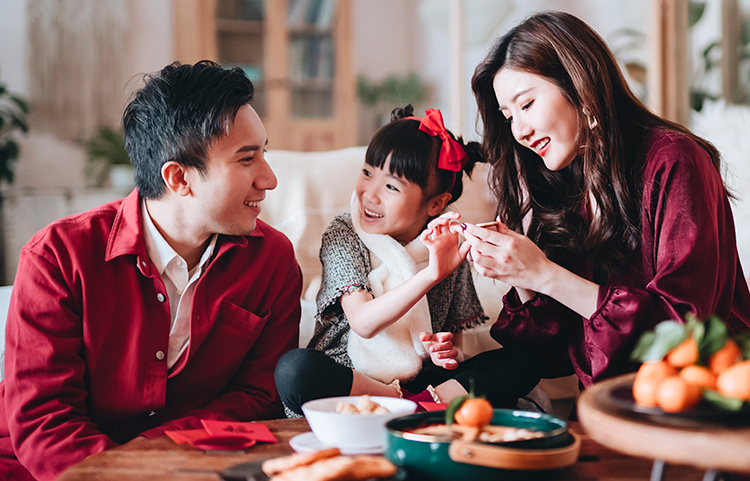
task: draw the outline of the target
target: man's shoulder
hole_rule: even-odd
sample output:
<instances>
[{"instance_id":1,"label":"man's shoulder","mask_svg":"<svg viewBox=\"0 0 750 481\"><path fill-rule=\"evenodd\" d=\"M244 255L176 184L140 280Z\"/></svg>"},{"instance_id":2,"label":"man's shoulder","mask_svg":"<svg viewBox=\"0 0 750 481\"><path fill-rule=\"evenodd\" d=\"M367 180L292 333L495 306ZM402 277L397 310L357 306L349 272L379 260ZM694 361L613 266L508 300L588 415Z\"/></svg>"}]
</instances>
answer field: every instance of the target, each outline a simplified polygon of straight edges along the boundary
<instances>
[{"instance_id":1,"label":"man's shoulder","mask_svg":"<svg viewBox=\"0 0 750 481\"><path fill-rule=\"evenodd\" d=\"M36 233L25 246L32 247L45 243L60 241L64 242L73 239L79 241L85 238L102 238L106 241L121 205L124 199L120 199L99 206L87 211L67 216L54 221Z\"/></svg>"},{"instance_id":2,"label":"man's shoulder","mask_svg":"<svg viewBox=\"0 0 750 481\"><path fill-rule=\"evenodd\" d=\"M266 241L265 244L270 248L274 250L289 251L293 252L294 248L292 243L288 237L282 232L271 226L258 218L256 225L256 235L248 237L251 239L258 236L259 233Z\"/></svg>"}]
</instances>

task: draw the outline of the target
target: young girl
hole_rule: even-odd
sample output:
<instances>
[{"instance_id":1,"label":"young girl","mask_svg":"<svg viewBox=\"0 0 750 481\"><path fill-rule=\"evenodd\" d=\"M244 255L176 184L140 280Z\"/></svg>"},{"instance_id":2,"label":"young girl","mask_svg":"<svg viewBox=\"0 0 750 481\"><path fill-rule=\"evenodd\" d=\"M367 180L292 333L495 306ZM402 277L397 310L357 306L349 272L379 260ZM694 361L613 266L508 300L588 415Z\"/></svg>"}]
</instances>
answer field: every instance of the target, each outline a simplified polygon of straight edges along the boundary
<instances>
[{"instance_id":1,"label":"young girl","mask_svg":"<svg viewBox=\"0 0 750 481\"><path fill-rule=\"evenodd\" d=\"M486 321L474 287L469 264L464 261L467 249L459 249L459 236L450 231L449 224L460 217L457 213L440 214L461 195L463 170L470 174L479 157L476 141L464 146L445 129L440 111L429 109L424 119L413 117L411 105L392 112L392 122L375 134L367 150L365 162L356 183L351 212L335 218L324 233L320 255L323 267L322 284L317 297L316 329L307 349L291 350L277 363L275 381L289 415L301 415L301 405L308 400L333 396L362 394L411 397L418 401L446 402L467 392L472 377L478 392L484 393L496 407L511 407L537 384L542 366L531 349L507 347L465 359L461 347L461 331Z\"/></svg>"}]
</instances>

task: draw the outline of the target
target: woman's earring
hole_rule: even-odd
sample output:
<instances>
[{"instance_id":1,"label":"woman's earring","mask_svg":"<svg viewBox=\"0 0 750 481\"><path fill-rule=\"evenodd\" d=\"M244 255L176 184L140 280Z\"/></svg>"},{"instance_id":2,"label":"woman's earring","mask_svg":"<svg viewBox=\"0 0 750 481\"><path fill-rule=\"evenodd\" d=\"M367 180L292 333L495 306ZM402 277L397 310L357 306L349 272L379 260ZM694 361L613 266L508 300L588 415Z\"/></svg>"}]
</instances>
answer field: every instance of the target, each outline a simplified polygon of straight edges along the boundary
<instances>
[{"instance_id":1,"label":"woman's earring","mask_svg":"<svg viewBox=\"0 0 750 481\"><path fill-rule=\"evenodd\" d=\"M586 107L583 107L583 112L584 114L587 118L588 125L591 131L592 130L598 125L598 122L595 116L592 116Z\"/></svg>"}]
</instances>

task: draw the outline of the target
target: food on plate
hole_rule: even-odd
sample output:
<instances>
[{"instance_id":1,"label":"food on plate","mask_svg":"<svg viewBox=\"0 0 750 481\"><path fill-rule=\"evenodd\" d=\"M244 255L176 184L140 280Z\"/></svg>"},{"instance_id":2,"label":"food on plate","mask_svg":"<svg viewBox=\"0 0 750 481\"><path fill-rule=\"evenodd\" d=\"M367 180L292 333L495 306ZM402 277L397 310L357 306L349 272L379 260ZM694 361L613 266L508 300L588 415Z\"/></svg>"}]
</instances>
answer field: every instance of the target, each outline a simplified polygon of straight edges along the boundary
<instances>
[{"instance_id":1,"label":"food on plate","mask_svg":"<svg viewBox=\"0 0 750 481\"><path fill-rule=\"evenodd\" d=\"M690 365L679 371L679 376L688 382L697 386L705 390L705 389L716 390L716 375L711 370L704 366L696 365Z\"/></svg>"},{"instance_id":2,"label":"food on plate","mask_svg":"<svg viewBox=\"0 0 750 481\"><path fill-rule=\"evenodd\" d=\"M742 352L735 342L729 338L722 348L710 356L708 366L715 375L719 374L742 359Z\"/></svg>"},{"instance_id":3,"label":"food on plate","mask_svg":"<svg viewBox=\"0 0 750 481\"><path fill-rule=\"evenodd\" d=\"M682 368L697 363L699 356L698 349L698 345L696 341L693 337L689 337L679 345L667 354L666 359L669 364L677 368Z\"/></svg>"},{"instance_id":4,"label":"food on plate","mask_svg":"<svg viewBox=\"0 0 750 481\"><path fill-rule=\"evenodd\" d=\"M656 325L654 330L644 333L639 340L630 358L642 362L633 383L632 393L635 401L640 404L657 406L670 413L685 411L704 401L724 409L739 410L746 401L750 401L750 361L746 360L750 355L750 333L744 333L733 339L725 323L714 316L703 322L689 314L684 322L664 321Z\"/></svg>"},{"instance_id":5,"label":"food on plate","mask_svg":"<svg viewBox=\"0 0 750 481\"><path fill-rule=\"evenodd\" d=\"M744 401L750 401L750 361L743 361L732 366L723 371L718 377L716 383L719 392L726 396L742 399Z\"/></svg>"},{"instance_id":6,"label":"food on plate","mask_svg":"<svg viewBox=\"0 0 750 481\"><path fill-rule=\"evenodd\" d=\"M493 408L489 401L481 397L477 397L475 393L474 383L474 379L469 379L470 387L468 395L454 398L446 409L445 420L447 426L451 426L455 422L467 429L464 430L462 439L468 441L472 441L478 438L484 426L488 425L492 419L493 415Z\"/></svg>"},{"instance_id":7,"label":"food on plate","mask_svg":"<svg viewBox=\"0 0 750 481\"><path fill-rule=\"evenodd\" d=\"M310 453L298 453L282 457L269 459L263 462L262 467L263 472L270 476L288 470L312 464L320 460L342 455L338 448L329 448Z\"/></svg>"},{"instance_id":8,"label":"food on plate","mask_svg":"<svg viewBox=\"0 0 750 481\"><path fill-rule=\"evenodd\" d=\"M388 409L371 400L368 395L363 395L359 398L357 406L347 402L339 402L336 407L335 411L338 413L352 414L373 415L391 413Z\"/></svg>"},{"instance_id":9,"label":"food on plate","mask_svg":"<svg viewBox=\"0 0 750 481\"><path fill-rule=\"evenodd\" d=\"M657 405L656 396L656 392L659 382L668 377L676 375L678 371L666 361L653 361L651 362L644 362L639 369L633 384L633 398L639 403L649 405Z\"/></svg>"},{"instance_id":10,"label":"food on plate","mask_svg":"<svg viewBox=\"0 0 750 481\"><path fill-rule=\"evenodd\" d=\"M658 384L656 392L656 402L665 412L679 412L693 407L697 405L701 399L702 395L702 388L695 384L690 383L680 376L671 376L664 379Z\"/></svg>"},{"instance_id":11,"label":"food on plate","mask_svg":"<svg viewBox=\"0 0 750 481\"><path fill-rule=\"evenodd\" d=\"M455 420L459 425L469 427L480 428L490 423L493 416L493 409L491 404L485 398L471 398L464 401L455 414Z\"/></svg>"},{"instance_id":12,"label":"food on plate","mask_svg":"<svg viewBox=\"0 0 750 481\"><path fill-rule=\"evenodd\" d=\"M475 435L473 440L477 440L487 443L493 443L508 442L541 438L547 434L543 431L532 431L522 428L517 428L508 426L492 425L486 425L479 429L478 435L474 432L476 428L468 426L463 426L455 423L450 425L442 424L433 424L419 427L409 430L411 433L435 436L438 441L443 442L448 442L459 439L464 439L467 433Z\"/></svg>"},{"instance_id":13,"label":"food on plate","mask_svg":"<svg viewBox=\"0 0 750 481\"><path fill-rule=\"evenodd\" d=\"M338 449L326 449L315 453L297 454L268 460L263 463L263 471L270 476L270 481L354 481L394 476L397 468L389 461L381 456L360 455L356 456L342 456Z\"/></svg>"}]
</instances>

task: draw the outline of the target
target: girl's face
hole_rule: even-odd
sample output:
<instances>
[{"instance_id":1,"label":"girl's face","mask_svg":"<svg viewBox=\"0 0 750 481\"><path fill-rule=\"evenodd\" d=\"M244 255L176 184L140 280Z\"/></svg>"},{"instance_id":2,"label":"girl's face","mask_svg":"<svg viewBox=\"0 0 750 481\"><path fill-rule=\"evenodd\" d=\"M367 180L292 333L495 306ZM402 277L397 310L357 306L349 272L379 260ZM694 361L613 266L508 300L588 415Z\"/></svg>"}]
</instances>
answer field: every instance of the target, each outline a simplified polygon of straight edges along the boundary
<instances>
[{"instance_id":1,"label":"girl's face","mask_svg":"<svg viewBox=\"0 0 750 481\"><path fill-rule=\"evenodd\" d=\"M576 157L578 152L578 138L579 122L577 110L563 95L558 87L539 75L503 68L494 77L493 86L502 114L511 124L511 129L514 137L519 144L530 149L542 157L546 167L553 172L567 167Z\"/></svg>"},{"instance_id":2,"label":"girl's face","mask_svg":"<svg viewBox=\"0 0 750 481\"><path fill-rule=\"evenodd\" d=\"M389 172L390 155L381 169L364 163L355 187L355 193L359 202L359 212L352 215L359 215L361 228L367 233L389 235L401 243L408 243L420 234L431 215L431 210L424 196L422 188L414 183Z\"/></svg>"}]
</instances>

